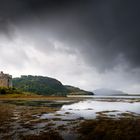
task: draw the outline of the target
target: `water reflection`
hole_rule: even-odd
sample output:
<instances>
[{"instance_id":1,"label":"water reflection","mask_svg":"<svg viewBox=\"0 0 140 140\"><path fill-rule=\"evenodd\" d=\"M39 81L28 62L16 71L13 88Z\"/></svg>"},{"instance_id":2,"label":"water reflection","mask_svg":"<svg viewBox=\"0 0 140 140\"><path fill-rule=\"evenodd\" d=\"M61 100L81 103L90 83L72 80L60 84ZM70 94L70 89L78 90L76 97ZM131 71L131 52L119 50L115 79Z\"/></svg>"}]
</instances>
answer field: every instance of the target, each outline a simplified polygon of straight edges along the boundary
<instances>
[{"instance_id":1,"label":"water reflection","mask_svg":"<svg viewBox=\"0 0 140 140\"><path fill-rule=\"evenodd\" d=\"M103 113L109 116L117 117L123 113L130 113L134 115L139 116L140 114L140 102L131 102L131 100L125 99L121 100L117 101L119 100L112 101L111 99L109 100L102 100L86 99L88 100L81 101L77 103L75 103L68 105L63 105L60 110L52 114L52 113L45 114L40 117L43 118L60 118L63 120L72 120L80 118L87 119L92 119L96 118L99 114L99 112L105 112Z\"/></svg>"}]
</instances>

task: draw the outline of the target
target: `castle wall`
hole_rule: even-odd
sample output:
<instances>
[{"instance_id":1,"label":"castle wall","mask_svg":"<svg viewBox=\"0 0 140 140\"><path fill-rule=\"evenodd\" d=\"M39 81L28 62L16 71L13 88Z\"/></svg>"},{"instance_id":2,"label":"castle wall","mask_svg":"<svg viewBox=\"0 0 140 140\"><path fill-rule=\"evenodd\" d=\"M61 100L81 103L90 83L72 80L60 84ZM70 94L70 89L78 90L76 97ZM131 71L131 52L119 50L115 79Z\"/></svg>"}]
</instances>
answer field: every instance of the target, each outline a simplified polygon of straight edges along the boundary
<instances>
[{"instance_id":1,"label":"castle wall","mask_svg":"<svg viewBox=\"0 0 140 140\"><path fill-rule=\"evenodd\" d=\"M12 76L8 74L4 74L2 71L0 74L0 87L6 87L7 88L12 87Z\"/></svg>"}]
</instances>

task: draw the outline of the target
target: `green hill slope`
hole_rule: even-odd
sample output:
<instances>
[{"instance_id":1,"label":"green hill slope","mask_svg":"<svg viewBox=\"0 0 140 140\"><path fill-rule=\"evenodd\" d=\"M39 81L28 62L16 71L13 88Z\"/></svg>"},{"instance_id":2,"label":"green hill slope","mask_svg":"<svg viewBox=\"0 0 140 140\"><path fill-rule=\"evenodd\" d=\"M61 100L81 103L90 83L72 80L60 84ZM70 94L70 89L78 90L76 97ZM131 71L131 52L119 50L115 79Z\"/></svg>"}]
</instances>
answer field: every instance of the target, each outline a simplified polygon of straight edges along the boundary
<instances>
[{"instance_id":1,"label":"green hill slope","mask_svg":"<svg viewBox=\"0 0 140 140\"><path fill-rule=\"evenodd\" d=\"M55 79L49 77L37 76L33 76L29 75L27 76L22 76L19 78L13 78L13 86L18 89L25 92L31 92L43 95L62 95L60 96L66 95L66 89L62 84L61 82Z\"/></svg>"},{"instance_id":2,"label":"green hill slope","mask_svg":"<svg viewBox=\"0 0 140 140\"><path fill-rule=\"evenodd\" d=\"M58 96L75 95L93 95L93 93L91 92L85 91L75 87L71 86L65 86L59 81L53 78L40 76L35 76L29 75L27 76L22 76L19 78L13 78L13 86L19 90L23 92L30 92L42 95L51 95Z\"/></svg>"},{"instance_id":3,"label":"green hill slope","mask_svg":"<svg viewBox=\"0 0 140 140\"><path fill-rule=\"evenodd\" d=\"M79 88L67 85L64 87L67 89L68 95L94 95L94 93L92 92L86 91Z\"/></svg>"}]
</instances>

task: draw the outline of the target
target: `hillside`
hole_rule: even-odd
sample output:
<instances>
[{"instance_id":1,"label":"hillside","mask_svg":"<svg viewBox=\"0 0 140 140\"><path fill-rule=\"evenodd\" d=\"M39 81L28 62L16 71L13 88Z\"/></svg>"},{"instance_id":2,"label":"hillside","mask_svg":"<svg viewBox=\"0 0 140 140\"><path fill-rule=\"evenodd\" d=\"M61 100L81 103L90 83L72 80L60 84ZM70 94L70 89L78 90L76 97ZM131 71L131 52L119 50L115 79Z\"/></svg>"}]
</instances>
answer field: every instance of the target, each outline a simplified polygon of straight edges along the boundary
<instances>
[{"instance_id":1,"label":"hillside","mask_svg":"<svg viewBox=\"0 0 140 140\"><path fill-rule=\"evenodd\" d=\"M94 95L94 93L92 92L86 91L79 88L67 85L65 86L69 95Z\"/></svg>"},{"instance_id":2,"label":"hillside","mask_svg":"<svg viewBox=\"0 0 140 140\"><path fill-rule=\"evenodd\" d=\"M93 95L93 93L86 91L80 89L72 86L64 86L61 82L56 79L48 77L39 76L35 76L29 75L27 76L22 76L19 78L13 78L13 86L19 90L23 92L30 92L42 95L50 95L61 96L65 96L69 94L72 95Z\"/></svg>"},{"instance_id":3,"label":"hillside","mask_svg":"<svg viewBox=\"0 0 140 140\"><path fill-rule=\"evenodd\" d=\"M129 94L123 92L119 90L115 90L111 89L101 88L102 89L98 89L94 90L95 95L99 95L100 97L100 95L105 96L123 96L124 94L124 96Z\"/></svg>"},{"instance_id":4,"label":"hillside","mask_svg":"<svg viewBox=\"0 0 140 140\"><path fill-rule=\"evenodd\" d=\"M27 92L31 92L43 95L66 95L66 89L62 84L61 82L55 79L49 77L37 76L33 76L29 75L27 76L22 76L19 78L13 78L13 86L21 91Z\"/></svg>"}]
</instances>

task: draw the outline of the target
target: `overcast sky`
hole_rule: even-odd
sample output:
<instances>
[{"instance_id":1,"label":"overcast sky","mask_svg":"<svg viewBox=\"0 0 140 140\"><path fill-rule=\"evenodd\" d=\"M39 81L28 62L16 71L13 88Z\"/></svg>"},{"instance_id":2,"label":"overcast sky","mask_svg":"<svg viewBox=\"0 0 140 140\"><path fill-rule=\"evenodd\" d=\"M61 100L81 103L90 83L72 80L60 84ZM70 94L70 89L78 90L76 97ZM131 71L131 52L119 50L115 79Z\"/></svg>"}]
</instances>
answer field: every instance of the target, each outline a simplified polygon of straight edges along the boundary
<instances>
[{"instance_id":1,"label":"overcast sky","mask_svg":"<svg viewBox=\"0 0 140 140\"><path fill-rule=\"evenodd\" d=\"M0 0L0 70L11 74L15 77L22 75L42 75L56 78L64 84L74 85L84 89L93 91L94 89L101 88L107 88L123 90L123 91L131 93L140 93L140 7L140 0L62 0Z\"/></svg>"}]
</instances>

